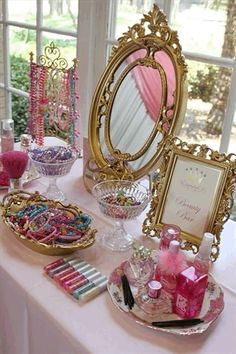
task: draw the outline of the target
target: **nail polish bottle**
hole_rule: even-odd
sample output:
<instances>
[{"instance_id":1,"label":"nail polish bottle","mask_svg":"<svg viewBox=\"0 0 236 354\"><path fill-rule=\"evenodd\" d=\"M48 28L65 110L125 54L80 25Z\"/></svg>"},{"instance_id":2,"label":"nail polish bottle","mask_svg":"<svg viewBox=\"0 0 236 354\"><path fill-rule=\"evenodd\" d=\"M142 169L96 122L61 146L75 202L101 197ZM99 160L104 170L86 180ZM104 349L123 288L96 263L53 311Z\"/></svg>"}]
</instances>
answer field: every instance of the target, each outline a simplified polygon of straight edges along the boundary
<instances>
[{"instance_id":1,"label":"nail polish bottle","mask_svg":"<svg viewBox=\"0 0 236 354\"><path fill-rule=\"evenodd\" d=\"M159 252L158 261L155 273L155 279L161 282L164 291L167 293L171 300L173 302L177 284L177 277L180 272L187 268L186 258L184 254L180 250L180 244L177 240L170 241L169 249L160 250Z\"/></svg>"},{"instance_id":2,"label":"nail polish bottle","mask_svg":"<svg viewBox=\"0 0 236 354\"><path fill-rule=\"evenodd\" d=\"M164 297L163 299L162 287L161 283L155 280L152 280L148 282L148 284L144 287L139 289L135 299L136 304L146 313L151 316L155 316L164 312L167 313L171 313L172 309L171 302L168 303Z\"/></svg>"},{"instance_id":3,"label":"nail polish bottle","mask_svg":"<svg viewBox=\"0 0 236 354\"><path fill-rule=\"evenodd\" d=\"M171 241L174 240L180 241L181 230L178 226L169 224L165 224L167 225L164 225L160 233L161 240L160 241L160 250L164 249L168 249Z\"/></svg>"},{"instance_id":4,"label":"nail polish bottle","mask_svg":"<svg viewBox=\"0 0 236 354\"><path fill-rule=\"evenodd\" d=\"M151 256L151 250L136 242L134 242L132 246L134 251L131 257L124 265L124 272L129 282L129 284L137 287L146 285L148 282L152 277L154 269L154 262Z\"/></svg>"},{"instance_id":5,"label":"nail polish bottle","mask_svg":"<svg viewBox=\"0 0 236 354\"><path fill-rule=\"evenodd\" d=\"M194 260L194 261L193 265L195 269L197 274L201 275L202 274L208 274L209 269L211 261L210 262L210 257L214 235L210 233L206 232L207 233L204 233L202 241L199 248L199 251Z\"/></svg>"}]
</instances>

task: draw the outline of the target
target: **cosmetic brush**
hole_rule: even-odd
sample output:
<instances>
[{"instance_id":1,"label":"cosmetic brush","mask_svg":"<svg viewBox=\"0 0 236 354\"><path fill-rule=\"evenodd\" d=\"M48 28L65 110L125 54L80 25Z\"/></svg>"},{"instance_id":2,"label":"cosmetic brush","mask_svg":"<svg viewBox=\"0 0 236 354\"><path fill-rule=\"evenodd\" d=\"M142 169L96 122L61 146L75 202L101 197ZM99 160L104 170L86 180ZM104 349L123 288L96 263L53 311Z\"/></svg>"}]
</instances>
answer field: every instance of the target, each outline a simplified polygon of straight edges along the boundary
<instances>
[{"instance_id":1,"label":"cosmetic brush","mask_svg":"<svg viewBox=\"0 0 236 354\"><path fill-rule=\"evenodd\" d=\"M17 190L21 189L21 178L23 174L26 169L28 162L28 154L24 152L20 151L9 151L2 154L1 159L2 164L9 177L10 187L9 186L9 191Z\"/></svg>"},{"instance_id":2,"label":"cosmetic brush","mask_svg":"<svg viewBox=\"0 0 236 354\"><path fill-rule=\"evenodd\" d=\"M127 278L126 275L122 275L121 277L123 293L124 297L124 302L126 306L127 304L130 310L133 308L135 302L134 299L129 283Z\"/></svg>"}]
</instances>

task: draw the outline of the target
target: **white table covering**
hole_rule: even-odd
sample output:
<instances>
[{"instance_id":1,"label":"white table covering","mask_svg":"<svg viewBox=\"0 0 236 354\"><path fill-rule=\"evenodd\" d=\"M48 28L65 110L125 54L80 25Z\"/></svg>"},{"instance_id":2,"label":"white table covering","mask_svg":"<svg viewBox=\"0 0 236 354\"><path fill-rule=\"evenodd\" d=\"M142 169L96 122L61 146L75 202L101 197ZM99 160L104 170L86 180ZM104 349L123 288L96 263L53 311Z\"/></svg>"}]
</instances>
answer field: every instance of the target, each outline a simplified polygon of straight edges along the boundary
<instances>
[{"instance_id":1,"label":"white table covering","mask_svg":"<svg viewBox=\"0 0 236 354\"><path fill-rule=\"evenodd\" d=\"M0 222L0 354L62 354L83 353L121 354L136 353L147 354L156 353L160 354L169 353L236 354L236 223L228 220L222 234L221 253L217 262L213 265L212 272L215 277L222 286L225 296L225 309L217 320L204 334L185 337L172 335L142 327L129 319L114 306L107 291L101 294L86 304L80 305L66 294L43 274L43 266L58 258L42 255L28 249L17 241L7 226ZM67 192L68 200L92 212L94 216L94 225L101 233L110 223L103 218L94 199L84 188L82 177L82 159L76 161L70 174L58 180L60 187ZM129 256L129 252L119 253L104 250L97 243L89 248L76 253L103 273L108 276L117 265ZM27 190L35 190L44 191L47 179L40 179L28 185ZM127 227L137 237L141 236L141 220L127 223ZM144 238L148 246L152 245L154 241Z\"/></svg>"}]
</instances>

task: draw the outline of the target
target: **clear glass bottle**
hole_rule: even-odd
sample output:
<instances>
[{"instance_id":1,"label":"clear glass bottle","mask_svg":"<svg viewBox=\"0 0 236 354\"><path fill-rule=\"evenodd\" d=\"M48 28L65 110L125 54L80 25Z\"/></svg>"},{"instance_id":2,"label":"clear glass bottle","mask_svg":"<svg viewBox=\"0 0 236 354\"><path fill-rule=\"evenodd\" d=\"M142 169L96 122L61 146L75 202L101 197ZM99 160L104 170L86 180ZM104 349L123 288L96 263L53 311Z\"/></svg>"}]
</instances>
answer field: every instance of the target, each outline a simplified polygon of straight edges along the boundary
<instances>
[{"instance_id":1,"label":"clear glass bottle","mask_svg":"<svg viewBox=\"0 0 236 354\"><path fill-rule=\"evenodd\" d=\"M32 139L31 135L27 134L22 134L20 138L21 147L21 151L28 153L28 151L29 151L31 147L31 143Z\"/></svg>"},{"instance_id":2,"label":"clear glass bottle","mask_svg":"<svg viewBox=\"0 0 236 354\"><path fill-rule=\"evenodd\" d=\"M148 282L152 277L154 270L154 262L151 256L151 250L135 242L134 242L132 246L134 251L131 257L124 265L124 272L130 284L137 287L143 286L147 284Z\"/></svg>"},{"instance_id":3,"label":"clear glass bottle","mask_svg":"<svg viewBox=\"0 0 236 354\"><path fill-rule=\"evenodd\" d=\"M1 152L3 153L5 152L14 150L14 121L11 119L5 119L1 120Z\"/></svg>"},{"instance_id":4,"label":"clear glass bottle","mask_svg":"<svg viewBox=\"0 0 236 354\"><path fill-rule=\"evenodd\" d=\"M206 232L207 233L204 233L202 241L199 248L199 251L194 260L193 267L194 265L195 270L198 275L208 274L210 265L210 257L214 235L210 233Z\"/></svg>"},{"instance_id":5,"label":"clear glass bottle","mask_svg":"<svg viewBox=\"0 0 236 354\"><path fill-rule=\"evenodd\" d=\"M160 243L160 249L168 249L171 241L174 240L180 241L181 230L178 226L170 224L165 224L167 225L164 225L160 233L161 238Z\"/></svg>"},{"instance_id":6,"label":"clear glass bottle","mask_svg":"<svg viewBox=\"0 0 236 354\"><path fill-rule=\"evenodd\" d=\"M159 315L160 316L164 313L171 313L172 311L172 306L170 301L169 300L162 291L162 287L161 283L155 280L152 280L148 282L148 284L144 287L139 289L135 299L136 304L147 314L151 316L155 316Z\"/></svg>"}]
</instances>

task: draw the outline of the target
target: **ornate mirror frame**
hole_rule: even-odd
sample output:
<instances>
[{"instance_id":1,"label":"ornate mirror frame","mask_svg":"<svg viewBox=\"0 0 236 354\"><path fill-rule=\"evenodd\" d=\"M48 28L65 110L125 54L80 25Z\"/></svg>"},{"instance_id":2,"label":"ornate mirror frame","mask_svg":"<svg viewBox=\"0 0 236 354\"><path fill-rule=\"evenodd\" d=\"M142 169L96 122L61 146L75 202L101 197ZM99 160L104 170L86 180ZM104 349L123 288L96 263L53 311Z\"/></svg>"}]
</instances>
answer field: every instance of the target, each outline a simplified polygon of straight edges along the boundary
<instances>
[{"instance_id":1,"label":"ornate mirror frame","mask_svg":"<svg viewBox=\"0 0 236 354\"><path fill-rule=\"evenodd\" d=\"M136 180L142 177L155 167L162 151L162 146L161 142L168 134L177 133L181 125L186 106L187 98L187 87L186 80L187 66L183 57L176 30L172 31L168 25L166 17L157 5L153 5L153 9L141 19L140 23L133 25L122 37L118 39L118 45L113 47L107 66L99 82L93 98L90 112L89 125L89 141L92 157L100 170L99 177L101 179L113 178L126 179L132 179ZM111 114L114 100L118 89L129 72L137 65L149 67L157 69L161 78L162 90L162 96L161 109L156 123L151 133L139 151L132 155L127 152L123 152L113 147L110 134ZM154 58L156 52L164 51L171 60L175 71L176 83L173 94L175 103L171 106L167 106L167 82L166 75L160 64ZM129 161L134 161L144 154L153 143L155 138L158 133L160 133L161 141L157 143L154 154L142 167L135 170L129 167ZM114 84L115 76L116 71L128 56L140 49L146 49L146 57L137 59L126 67ZM110 159L104 156L99 135L103 121L105 128L104 138L106 147L109 152Z\"/></svg>"}]
</instances>

